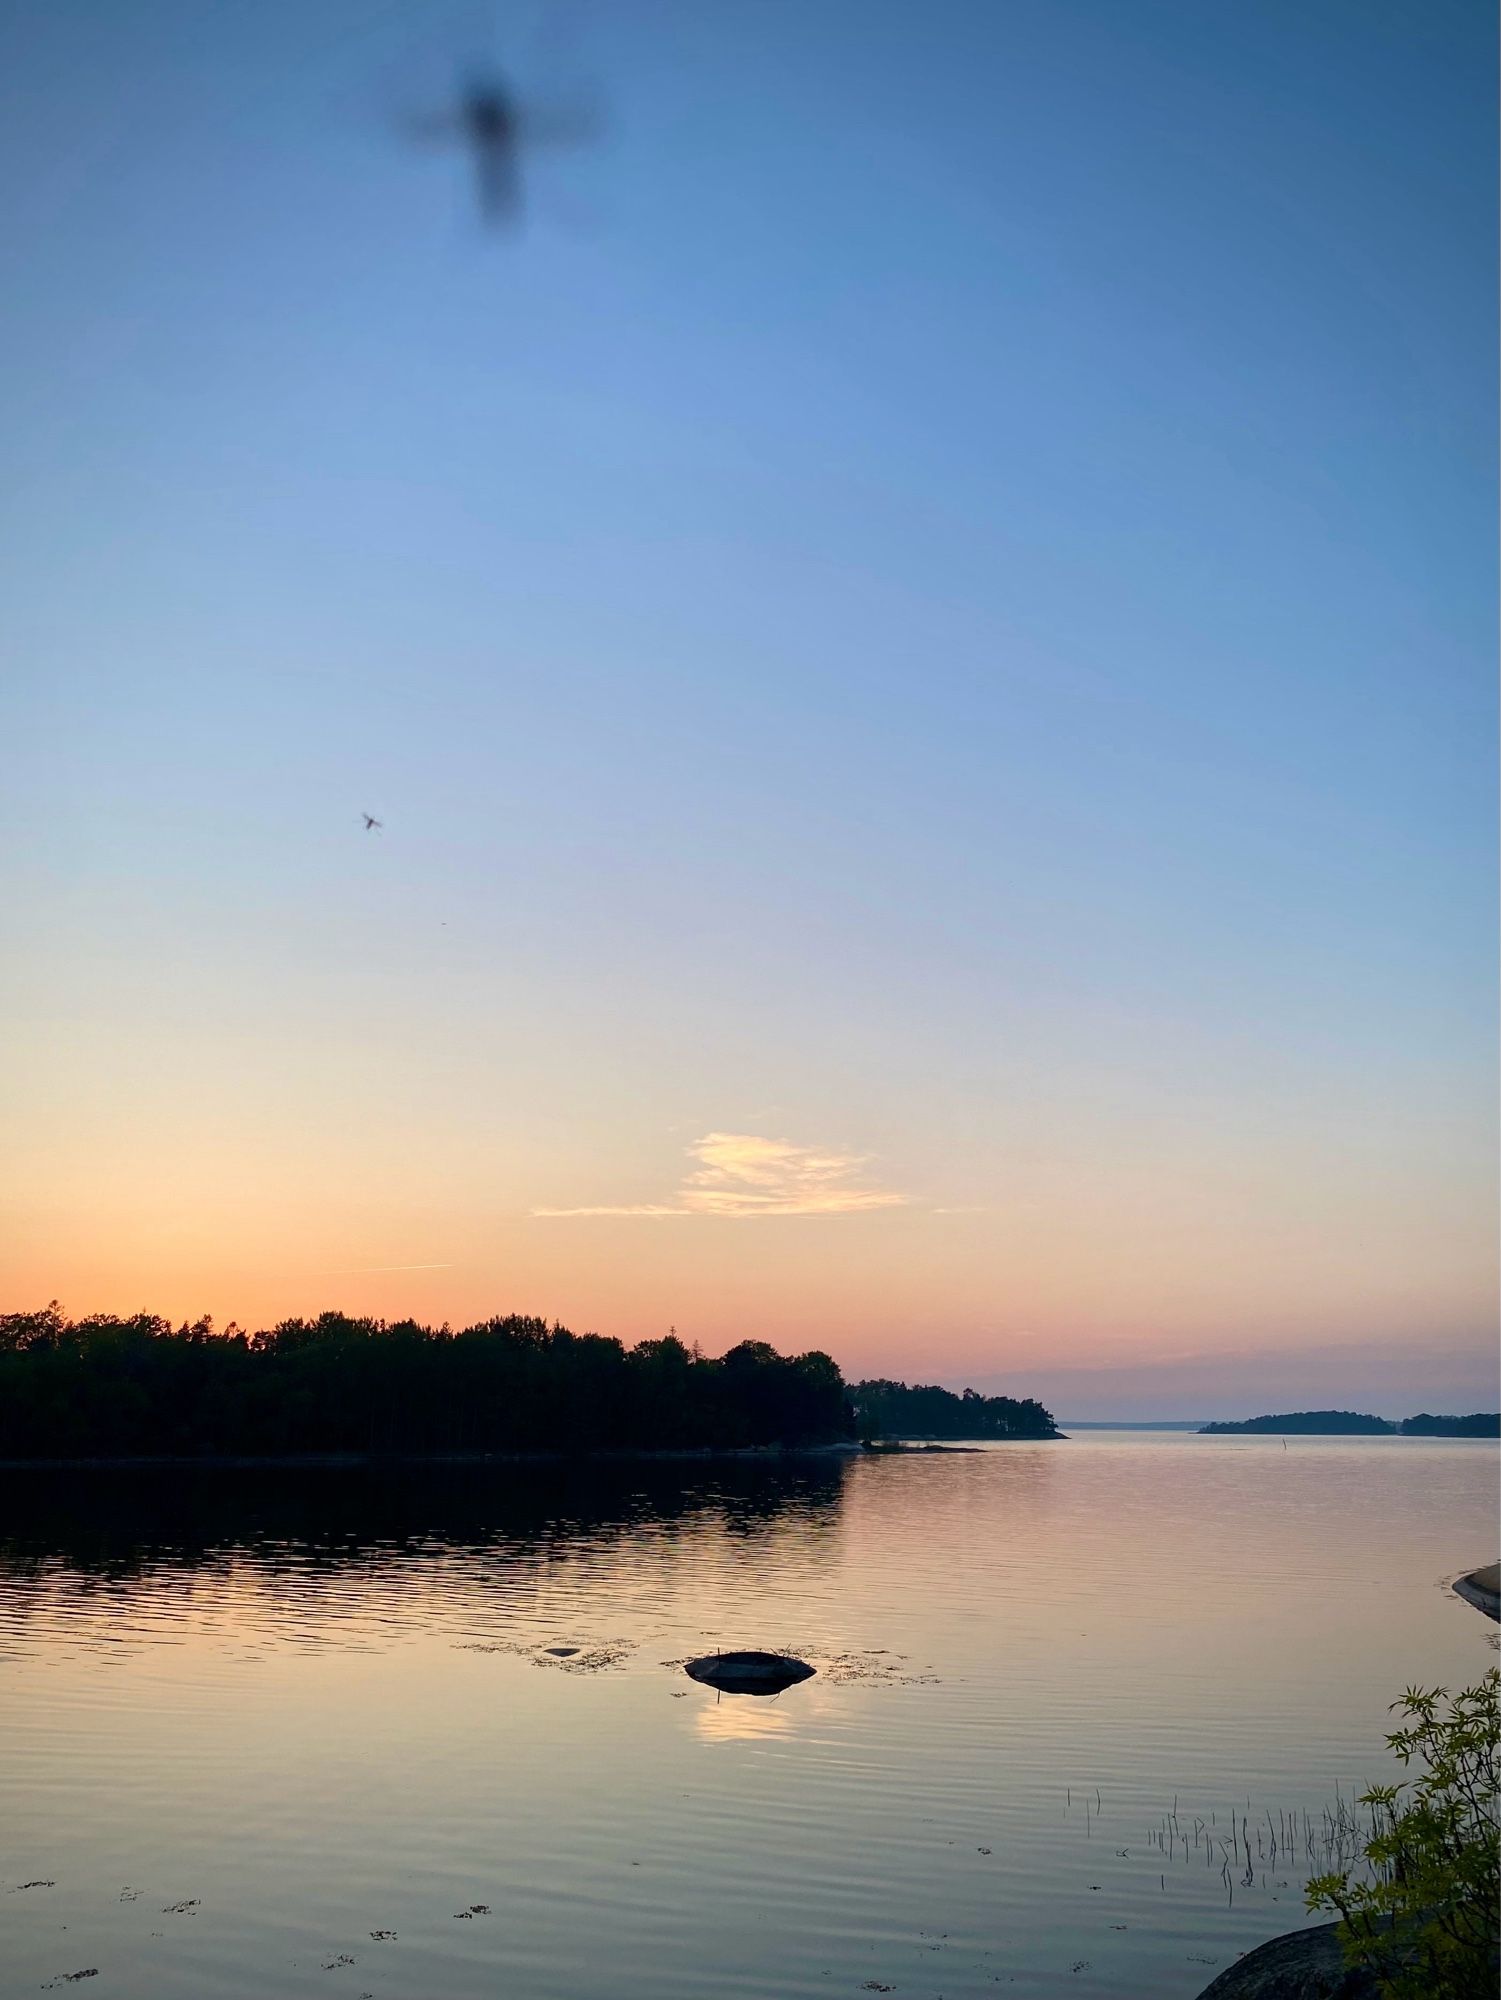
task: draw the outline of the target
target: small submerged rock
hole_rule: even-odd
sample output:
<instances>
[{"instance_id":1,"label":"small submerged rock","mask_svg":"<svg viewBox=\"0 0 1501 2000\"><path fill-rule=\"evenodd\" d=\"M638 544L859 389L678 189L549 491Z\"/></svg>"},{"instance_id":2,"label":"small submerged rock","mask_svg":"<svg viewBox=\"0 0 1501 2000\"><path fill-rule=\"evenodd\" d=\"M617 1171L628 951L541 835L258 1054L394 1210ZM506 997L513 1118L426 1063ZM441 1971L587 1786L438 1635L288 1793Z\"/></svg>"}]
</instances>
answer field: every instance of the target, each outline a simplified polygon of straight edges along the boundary
<instances>
[{"instance_id":1,"label":"small submerged rock","mask_svg":"<svg viewBox=\"0 0 1501 2000\"><path fill-rule=\"evenodd\" d=\"M758 1651L734 1651L714 1654L688 1661L684 1671L696 1681L713 1687L722 1692L763 1696L774 1695L813 1676L816 1669L804 1661L790 1656Z\"/></svg>"},{"instance_id":2,"label":"small submerged rock","mask_svg":"<svg viewBox=\"0 0 1501 2000\"><path fill-rule=\"evenodd\" d=\"M586 1673L600 1671L621 1664L636 1647L632 1640L606 1640L577 1644L541 1646L528 1641L505 1640L463 1642L455 1650L489 1654L511 1654L527 1659L536 1665L571 1673Z\"/></svg>"}]
</instances>

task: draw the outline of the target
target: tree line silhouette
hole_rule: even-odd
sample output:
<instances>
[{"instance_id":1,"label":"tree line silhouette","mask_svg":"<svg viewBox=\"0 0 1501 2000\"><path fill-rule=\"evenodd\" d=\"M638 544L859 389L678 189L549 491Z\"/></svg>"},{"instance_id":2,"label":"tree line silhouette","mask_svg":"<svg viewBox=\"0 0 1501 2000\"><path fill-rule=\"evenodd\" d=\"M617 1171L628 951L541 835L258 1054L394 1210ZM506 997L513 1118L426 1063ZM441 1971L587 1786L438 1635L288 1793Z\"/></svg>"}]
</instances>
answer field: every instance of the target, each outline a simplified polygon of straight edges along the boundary
<instances>
[{"instance_id":1,"label":"tree line silhouette","mask_svg":"<svg viewBox=\"0 0 1501 2000\"><path fill-rule=\"evenodd\" d=\"M1231 1434L1250 1433L1332 1435L1366 1435L1389 1434L1448 1437L1492 1437L1501 1435L1501 1414L1493 1412L1451 1416L1422 1413L1398 1422L1368 1414L1337 1410L1322 1410L1266 1415L1247 1420L1210 1422L1200 1427L1200 1434Z\"/></svg>"},{"instance_id":2,"label":"tree line silhouette","mask_svg":"<svg viewBox=\"0 0 1501 2000\"><path fill-rule=\"evenodd\" d=\"M850 1394L860 1437L986 1440L1055 1438L1061 1435L1051 1414L1035 1399L1015 1399L1004 1395L986 1396L967 1388L960 1395L935 1385L910 1385L882 1378L855 1384Z\"/></svg>"},{"instance_id":3,"label":"tree line silhouette","mask_svg":"<svg viewBox=\"0 0 1501 2000\"><path fill-rule=\"evenodd\" d=\"M609 1450L821 1444L851 1435L846 1388L836 1363L820 1351L785 1357L764 1342L746 1341L711 1360L672 1335L633 1346L526 1316L497 1317L460 1330L326 1313L252 1333L203 1320L175 1327L157 1315L66 1317L54 1303L40 1312L0 1315L0 1458Z\"/></svg>"},{"instance_id":4,"label":"tree line silhouette","mask_svg":"<svg viewBox=\"0 0 1501 2000\"><path fill-rule=\"evenodd\" d=\"M879 1380L847 1385L833 1359L819 1351L784 1357L766 1342L746 1340L714 1359L671 1334L634 1345L527 1316L495 1317L459 1330L326 1312L253 1333L205 1319L176 1326L156 1315L66 1317L55 1301L39 1311L0 1315L0 1459L608 1451L824 1445L864 1437L1031 1438L1058 1436L1051 1415L1037 1402Z\"/></svg>"}]
</instances>

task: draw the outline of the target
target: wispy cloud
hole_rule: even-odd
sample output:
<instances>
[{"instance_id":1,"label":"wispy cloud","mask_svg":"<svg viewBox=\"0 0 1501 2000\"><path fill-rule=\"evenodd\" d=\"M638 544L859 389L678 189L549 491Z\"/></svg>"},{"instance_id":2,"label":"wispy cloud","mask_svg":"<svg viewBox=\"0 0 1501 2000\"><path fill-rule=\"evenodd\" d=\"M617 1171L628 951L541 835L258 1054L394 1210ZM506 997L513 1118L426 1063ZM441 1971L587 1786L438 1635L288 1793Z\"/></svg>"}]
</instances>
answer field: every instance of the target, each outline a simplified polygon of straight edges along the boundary
<instances>
[{"instance_id":1,"label":"wispy cloud","mask_svg":"<svg viewBox=\"0 0 1501 2000\"><path fill-rule=\"evenodd\" d=\"M905 1205L904 1194L863 1184L860 1172L868 1156L827 1152L753 1134L710 1132L686 1150L697 1164L671 1199L657 1203L533 1209L537 1217L620 1216L644 1217L711 1216L740 1218L773 1215L840 1215Z\"/></svg>"}]
</instances>

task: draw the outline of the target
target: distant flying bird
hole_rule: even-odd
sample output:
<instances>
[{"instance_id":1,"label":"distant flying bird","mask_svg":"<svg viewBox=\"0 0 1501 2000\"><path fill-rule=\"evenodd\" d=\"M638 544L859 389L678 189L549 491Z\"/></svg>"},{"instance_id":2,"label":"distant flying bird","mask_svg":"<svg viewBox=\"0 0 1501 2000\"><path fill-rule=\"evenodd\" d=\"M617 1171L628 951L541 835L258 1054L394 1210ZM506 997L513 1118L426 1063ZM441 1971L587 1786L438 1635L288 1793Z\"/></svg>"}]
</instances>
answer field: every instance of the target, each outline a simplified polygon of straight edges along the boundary
<instances>
[{"instance_id":1,"label":"distant flying bird","mask_svg":"<svg viewBox=\"0 0 1501 2000\"><path fill-rule=\"evenodd\" d=\"M365 831L383 830L383 822L367 813L362 813Z\"/></svg>"},{"instance_id":2,"label":"distant flying bird","mask_svg":"<svg viewBox=\"0 0 1501 2000\"><path fill-rule=\"evenodd\" d=\"M467 147L473 158L480 214L489 226L518 221L522 213L521 152L533 145L578 143L596 135L600 121L586 112L543 111L522 105L508 84L494 73L473 76L461 89L456 105L449 111L409 122L413 137L428 140L455 140Z\"/></svg>"}]
</instances>

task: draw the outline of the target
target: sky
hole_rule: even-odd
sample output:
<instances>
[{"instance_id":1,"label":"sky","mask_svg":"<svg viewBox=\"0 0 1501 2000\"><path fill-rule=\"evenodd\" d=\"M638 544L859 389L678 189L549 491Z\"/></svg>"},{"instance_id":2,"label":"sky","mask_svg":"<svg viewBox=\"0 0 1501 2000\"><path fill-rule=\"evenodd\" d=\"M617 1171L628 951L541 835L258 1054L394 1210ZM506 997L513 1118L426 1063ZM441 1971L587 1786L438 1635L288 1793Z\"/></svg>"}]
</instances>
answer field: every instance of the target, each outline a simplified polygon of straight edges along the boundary
<instances>
[{"instance_id":1,"label":"sky","mask_svg":"<svg viewBox=\"0 0 1501 2000\"><path fill-rule=\"evenodd\" d=\"M605 1L491 13L356 0L80 0L10 8L0 26L0 519L4 1303L268 1322L327 1307L456 1323L514 1309L613 1335L825 1347L846 1369L1035 1394L1073 1416L1210 1416L1333 1402L1390 1411L1496 1407L1494 21L1474 0L1037 0ZM489 59L546 111L603 111L598 137L530 156L522 226L485 229L461 152L410 137Z\"/></svg>"}]
</instances>

